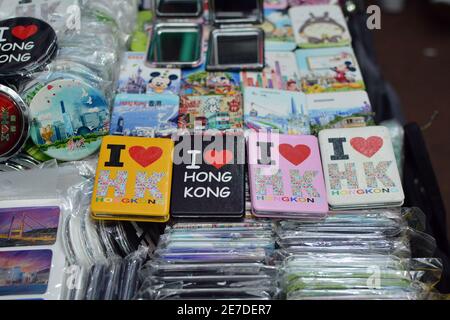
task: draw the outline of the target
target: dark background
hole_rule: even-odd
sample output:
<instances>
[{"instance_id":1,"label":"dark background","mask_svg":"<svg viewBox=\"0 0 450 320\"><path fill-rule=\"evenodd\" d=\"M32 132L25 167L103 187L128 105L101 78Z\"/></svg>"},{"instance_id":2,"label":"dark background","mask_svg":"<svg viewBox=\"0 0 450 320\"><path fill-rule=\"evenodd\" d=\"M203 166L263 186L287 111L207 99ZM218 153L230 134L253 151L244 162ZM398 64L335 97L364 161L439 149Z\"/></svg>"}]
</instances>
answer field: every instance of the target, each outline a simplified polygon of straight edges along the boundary
<instances>
[{"instance_id":1,"label":"dark background","mask_svg":"<svg viewBox=\"0 0 450 320\"><path fill-rule=\"evenodd\" d=\"M432 6L425 0L407 0L405 10L398 14L382 13L382 29L373 31L378 62L386 81L390 82L400 97L404 113L408 121L415 121L421 126L426 127L435 111L439 112L430 126L423 131L445 203L447 211L447 230L450 235L450 140L450 5L439 7ZM368 2L376 5L376 0Z\"/></svg>"}]
</instances>

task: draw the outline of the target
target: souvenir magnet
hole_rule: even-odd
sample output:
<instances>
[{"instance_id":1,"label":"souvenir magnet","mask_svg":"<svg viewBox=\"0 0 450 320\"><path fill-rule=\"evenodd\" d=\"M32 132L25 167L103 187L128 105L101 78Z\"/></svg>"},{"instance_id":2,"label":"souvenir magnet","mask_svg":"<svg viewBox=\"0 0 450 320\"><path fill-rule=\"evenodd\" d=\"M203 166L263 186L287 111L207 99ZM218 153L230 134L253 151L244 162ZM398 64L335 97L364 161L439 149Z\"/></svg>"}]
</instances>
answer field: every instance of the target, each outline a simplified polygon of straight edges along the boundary
<instances>
[{"instance_id":1,"label":"souvenir magnet","mask_svg":"<svg viewBox=\"0 0 450 320\"><path fill-rule=\"evenodd\" d=\"M106 136L103 141L100 153L91 206L93 218L97 220L115 220L149 222L158 222L163 223L169 220L169 211L171 196L173 141L169 139L158 138L124 137Z\"/></svg>"},{"instance_id":2,"label":"souvenir magnet","mask_svg":"<svg viewBox=\"0 0 450 320\"><path fill-rule=\"evenodd\" d=\"M262 72L241 72L242 83L244 87L259 87L263 88L293 91L301 91L302 86L295 53L291 52L277 52L271 51L265 53L265 60L266 66Z\"/></svg>"},{"instance_id":3,"label":"souvenir magnet","mask_svg":"<svg viewBox=\"0 0 450 320\"><path fill-rule=\"evenodd\" d=\"M30 129L29 110L25 103L17 93L10 88L0 85L0 161L4 161L18 153L22 148L28 138Z\"/></svg>"},{"instance_id":4,"label":"souvenir magnet","mask_svg":"<svg viewBox=\"0 0 450 320\"><path fill-rule=\"evenodd\" d=\"M57 40L56 33L50 25L43 21L38 19L21 17L0 21L0 77L9 78L15 78L38 71L48 63L53 57L57 48Z\"/></svg>"},{"instance_id":5,"label":"souvenir magnet","mask_svg":"<svg viewBox=\"0 0 450 320\"><path fill-rule=\"evenodd\" d=\"M300 48L312 48L335 47L346 46L351 44L351 38L344 15L340 7L336 5L314 5L312 6L300 6L291 8L289 11L295 35L296 41Z\"/></svg>"},{"instance_id":6,"label":"souvenir magnet","mask_svg":"<svg viewBox=\"0 0 450 320\"><path fill-rule=\"evenodd\" d=\"M301 82L303 86L303 91L307 94L346 91L360 91L365 89L365 85L357 59L352 47L342 47L340 48L304 49L297 50L296 52L298 65L301 76Z\"/></svg>"},{"instance_id":7,"label":"souvenir magnet","mask_svg":"<svg viewBox=\"0 0 450 320\"><path fill-rule=\"evenodd\" d=\"M26 98L29 102L30 110L32 116L31 137L39 150L50 157L63 161L75 161L83 159L97 152L100 147L102 137L109 133L109 106L102 92L81 80L69 79L58 79L45 83L39 83L29 89L25 94Z\"/></svg>"},{"instance_id":8,"label":"souvenir magnet","mask_svg":"<svg viewBox=\"0 0 450 320\"><path fill-rule=\"evenodd\" d=\"M197 218L201 219L216 218L242 218L245 213L245 190L244 186L245 178L245 139L243 135L220 134L214 135L181 135L176 137L177 143L175 148L177 157L181 160L174 164L174 174L172 192L171 215L175 218ZM199 142L201 147L196 146Z\"/></svg>"},{"instance_id":9,"label":"souvenir magnet","mask_svg":"<svg viewBox=\"0 0 450 320\"><path fill-rule=\"evenodd\" d=\"M178 127L179 104L180 98L176 95L152 94L154 95L126 94L117 94L115 100L111 123L111 135L124 136L155 137L169 137L177 131Z\"/></svg>"},{"instance_id":10,"label":"souvenir magnet","mask_svg":"<svg viewBox=\"0 0 450 320\"><path fill-rule=\"evenodd\" d=\"M391 207L401 206L405 198L392 144L390 134L386 127L374 127L322 130L319 135L324 170L329 202L332 209L336 210L366 208Z\"/></svg>"},{"instance_id":11,"label":"souvenir magnet","mask_svg":"<svg viewBox=\"0 0 450 320\"><path fill-rule=\"evenodd\" d=\"M355 91L353 92L338 92L330 93L310 94L306 96L312 131L316 135L322 130L326 129L349 128L371 126L375 125L372 108L366 91Z\"/></svg>"},{"instance_id":12,"label":"souvenir magnet","mask_svg":"<svg viewBox=\"0 0 450 320\"><path fill-rule=\"evenodd\" d=\"M154 68L150 68L145 65L146 55L142 52L126 52L123 57L118 83L118 93L137 94L169 94L178 95L180 90L181 76L181 69Z\"/></svg>"},{"instance_id":13,"label":"souvenir magnet","mask_svg":"<svg viewBox=\"0 0 450 320\"><path fill-rule=\"evenodd\" d=\"M323 173L321 164L318 140L313 136L294 136L265 133L253 133L249 136L249 168L250 186L253 212L256 216L302 218L320 218L326 215L328 211L328 206Z\"/></svg>"},{"instance_id":14,"label":"souvenir magnet","mask_svg":"<svg viewBox=\"0 0 450 320\"><path fill-rule=\"evenodd\" d=\"M260 27L264 30L265 34L265 46L267 51L292 51L296 49L297 45L294 38L293 30L290 18L288 14L283 11L270 9L265 9L265 21Z\"/></svg>"},{"instance_id":15,"label":"souvenir magnet","mask_svg":"<svg viewBox=\"0 0 450 320\"><path fill-rule=\"evenodd\" d=\"M243 111L242 94L229 95L185 96L181 96L180 106L179 125L179 129L197 130L195 131L207 130L238 131L243 129Z\"/></svg>"},{"instance_id":16,"label":"souvenir magnet","mask_svg":"<svg viewBox=\"0 0 450 320\"><path fill-rule=\"evenodd\" d=\"M275 132L294 135L310 135L310 127L307 107L306 106L306 95L300 92L250 87L244 88L244 116L246 129Z\"/></svg>"}]
</instances>

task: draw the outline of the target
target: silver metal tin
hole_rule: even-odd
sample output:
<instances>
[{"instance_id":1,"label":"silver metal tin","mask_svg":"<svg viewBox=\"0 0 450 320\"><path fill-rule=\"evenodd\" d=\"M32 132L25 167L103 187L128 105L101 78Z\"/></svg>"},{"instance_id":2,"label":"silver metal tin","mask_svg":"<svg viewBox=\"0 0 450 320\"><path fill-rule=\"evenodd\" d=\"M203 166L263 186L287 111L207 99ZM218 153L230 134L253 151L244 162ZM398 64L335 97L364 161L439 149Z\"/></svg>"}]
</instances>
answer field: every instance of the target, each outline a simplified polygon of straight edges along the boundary
<instances>
[{"instance_id":1,"label":"silver metal tin","mask_svg":"<svg viewBox=\"0 0 450 320\"><path fill-rule=\"evenodd\" d=\"M225 0L231 3L231 2L235 2L234 5L239 5L239 3L246 3L253 2L257 10L257 14L246 14L241 11L237 10L235 15L232 13L228 13L228 16L226 18L220 17L218 9L217 0L209 0L209 9L210 19L213 24L216 25L232 24L236 25L249 24L262 24L264 21L264 0Z\"/></svg>"},{"instance_id":2,"label":"silver metal tin","mask_svg":"<svg viewBox=\"0 0 450 320\"><path fill-rule=\"evenodd\" d=\"M147 53L147 64L152 67L169 68L194 68L200 66L203 61L203 26L197 23L179 22L181 23L163 22L162 23L158 23L153 26L152 36ZM191 61L164 61L158 57L160 37L165 33L191 33L193 32L197 33L197 40L195 44L195 47L198 52L198 57Z\"/></svg>"},{"instance_id":3,"label":"silver metal tin","mask_svg":"<svg viewBox=\"0 0 450 320\"><path fill-rule=\"evenodd\" d=\"M240 71L242 70L259 71L263 69L265 65L265 47L264 43L265 37L264 31L260 28L252 27L234 28L228 27L226 28L215 29L211 31L209 42L209 48L206 69L208 71ZM220 37L225 37L234 38L247 37L249 36L254 36L257 40L257 55L256 53L257 58L255 62L243 64L238 62L229 64L221 64L220 54L226 54L219 49L219 45Z\"/></svg>"},{"instance_id":4,"label":"silver metal tin","mask_svg":"<svg viewBox=\"0 0 450 320\"><path fill-rule=\"evenodd\" d=\"M186 10L180 6L179 10L172 12L165 12L161 11L161 6L165 3L169 4L171 2L180 2L182 1L166 0L155 0L155 6L154 11L157 18L162 18L173 19L178 18L182 19L189 18L198 18L202 16L203 12L203 0L191 0L191 2L196 5L196 11L192 13L187 12L183 11Z\"/></svg>"},{"instance_id":5,"label":"silver metal tin","mask_svg":"<svg viewBox=\"0 0 450 320\"><path fill-rule=\"evenodd\" d=\"M0 155L0 161L5 161L14 156L20 152L24 146L29 136L30 128L31 123L30 118L29 108L19 95L13 90L5 86L0 85L0 92L8 97L14 103L18 110L19 116L21 116L22 125L19 137L13 146L7 151L1 154Z\"/></svg>"}]
</instances>

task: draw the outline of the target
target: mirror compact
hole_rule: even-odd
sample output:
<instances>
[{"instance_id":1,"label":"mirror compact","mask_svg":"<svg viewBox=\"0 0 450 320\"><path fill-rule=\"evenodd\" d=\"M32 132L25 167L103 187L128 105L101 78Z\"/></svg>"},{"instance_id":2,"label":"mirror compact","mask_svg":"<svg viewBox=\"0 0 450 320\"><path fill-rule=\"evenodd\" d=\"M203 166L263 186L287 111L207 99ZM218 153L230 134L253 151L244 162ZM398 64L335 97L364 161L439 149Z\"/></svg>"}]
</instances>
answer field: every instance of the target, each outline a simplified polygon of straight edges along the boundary
<instances>
[{"instance_id":1,"label":"mirror compact","mask_svg":"<svg viewBox=\"0 0 450 320\"><path fill-rule=\"evenodd\" d=\"M147 55L147 62L153 66L160 67L191 68L199 66L202 62L202 38L203 32L201 24L191 23L157 23L153 29L153 35Z\"/></svg>"},{"instance_id":2,"label":"mirror compact","mask_svg":"<svg viewBox=\"0 0 450 320\"><path fill-rule=\"evenodd\" d=\"M201 16L203 12L203 0L155 0L155 13L158 18L197 18Z\"/></svg>"},{"instance_id":3,"label":"mirror compact","mask_svg":"<svg viewBox=\"0 0 450 320\"><path fill-rule=\"evenodd\" d=\"M263 0L243 0L239 1L221 0L209 0L209 7L211 19L216 28L211 31L209 41L209 46L206 69L209 71L239 71L244 70L259 71L264 68L265 33L261 28L252 26L258 24L262 24L264 19Z\"/></svg>"},{"instance_id":4,"label":"mirror compact","mask_svg":"<svg viewBox=\"0 0 450 320\"><path fill-rule=\"evenodd\" d=\"M210 18L214 25L233 24L262 24L264 19L264 4L263 0L242 0L238 1L234 0L209 0L209 4Z\"/></svg>"},{"instance_id":5,"label":"mirror compact","mask_svg":"<svg viewBox=\"0 0 450 320\"><path fill-rule=\"evenodd\" d=\"M264 67L264 32L259 28L247 27L249 28L230 28L216 29L211 32L207 62L207 71L221 71L225 70L229 71L250 70L262 70Z\"/></svg>"}]
</instances>

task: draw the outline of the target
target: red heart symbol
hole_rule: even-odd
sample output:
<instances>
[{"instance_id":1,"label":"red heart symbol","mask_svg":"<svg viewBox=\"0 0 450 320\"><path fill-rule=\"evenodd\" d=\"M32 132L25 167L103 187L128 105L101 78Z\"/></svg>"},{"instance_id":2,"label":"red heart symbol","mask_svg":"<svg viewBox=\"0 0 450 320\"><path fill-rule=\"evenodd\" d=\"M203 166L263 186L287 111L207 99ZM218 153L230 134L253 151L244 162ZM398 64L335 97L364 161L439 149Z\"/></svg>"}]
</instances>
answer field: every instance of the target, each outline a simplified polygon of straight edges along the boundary
<instances>
[{"instance_id":1,"label":"red heart symbol","mask_svg":"<svg viewBox=\"0 0 450 320\"><path fill-rule=\"evenodd\" d=\"M130 148L129 153L132 159L138 163L140 165L145 168L149 166L155 162L160 159L163 154L163 150L161 148L157 147L150 147L146 149L146 148L139 146L135 146Z\"/></svg>"},{"instance_id":2,"label":"red heart symbol","mask_svg":"<svg viewBox=\"0 0 450 320\"><path fill-rule=\"evenodd\" d=\"M35 25L30 25L28 26L17 26L12 29L12 35L17 38L21 40L25 40L32 36L38 32L38 27Z\"/></svg>"},{"instance_id":3,"label":"red heart symbol","mask_svg":"<svg viewBox=\"0 0 450 320\"><path fill-rule=\"evenodd\" d=\"M311 154L311 150L308 146L304 145L296 145L295 147L289 144L281 144L279 147L280 154L287 160L296 166L300 165L302 163L306 160L308 159Z\"/></svg>"},{"instance_id":4,"label":"red heart symbol","mask_svg":"<svg viewBox=\"0 0 450 320\"><path fill-rule=\"evenodd\" d=\"M48 85L47 88L48 90L52 90L53 88L53 86L52 85Z\"/></svg>"},{"instance_id":5,"label":"red heart symbol","mask_svg":"<svg viewBox=\"0 0 450 320\"><path fill-rule=\"evenodd\" d=\"M218 151L214 149L215 150L210 150L206 152L205 151L204 157L205 161L219 170L220 169L224 166L232 162L234 158L234 156L232 152L228 150Z\"/></svg>"},{"instance_id":6,"label":"red heart symbol","mask_svg":"<svg viewBox=\"0 0 450 320\"><path fill-rule=\"evenodd\" d=\"M358 137L351 139L350 143L355 150L360 153L369 158L370 158L376 154L382 147L384 143L383 139L380 137L376 136L372 136L367 139L361 138L363 137Z\"/></svg>"}]
</instances>

